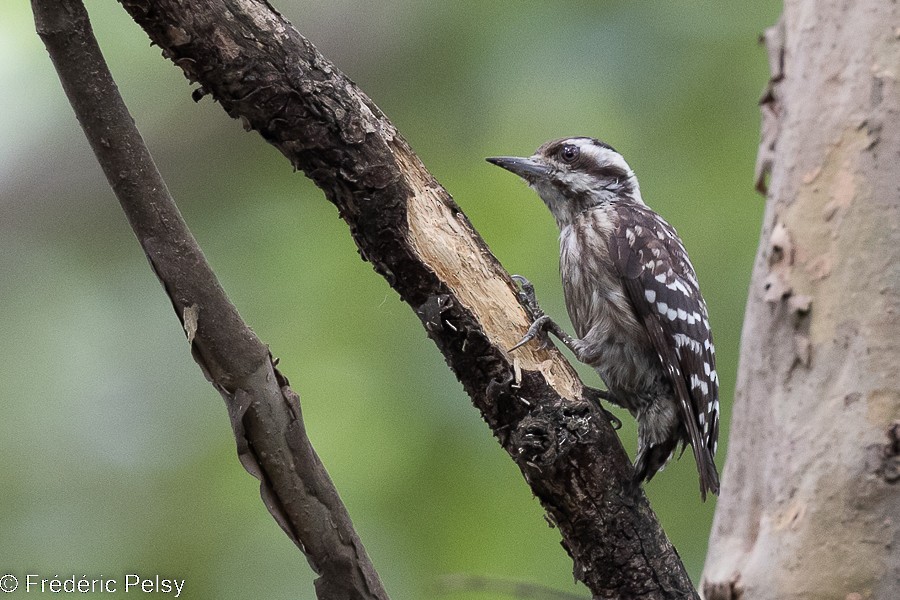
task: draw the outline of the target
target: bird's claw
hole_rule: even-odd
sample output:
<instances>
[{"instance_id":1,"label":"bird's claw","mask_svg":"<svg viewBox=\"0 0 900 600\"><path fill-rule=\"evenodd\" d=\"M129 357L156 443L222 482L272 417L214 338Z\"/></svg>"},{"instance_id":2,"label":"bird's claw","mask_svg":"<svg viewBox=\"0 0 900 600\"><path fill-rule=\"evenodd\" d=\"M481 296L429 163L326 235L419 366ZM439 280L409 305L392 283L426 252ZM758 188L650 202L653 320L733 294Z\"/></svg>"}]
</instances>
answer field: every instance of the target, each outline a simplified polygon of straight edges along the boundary
<instances>
[{"instance_id":1,"label":"bird's claw","mask_svg":"<svg viewBox=\"0 0 900 600\"><path fill-rule=\"evenodd\" d=\"M521 275L513 274L512 278L520 288L517 293L520 301L527 309L534 320L523 338L516 344L509 349L509 352L515 351L533 339L539 338L541 342L541 348L545 348L550 344L546 329L547 324L550 323L550 317L546 315L537 302L534 286L528 279Z\"/></svg>"},{"instance_id":2,"label":"bird's claw","mask_svg":"<svg viewBox=\"0 0 900 600\"><path fill-rule=\"evenodd\" d=\"M533 339L539 338L541 342L541 348L546 347L549 343L549 339L545 330L545 326L550 320L549 316L543 314L533 322L521 340L509 349L509 352L514 351Z\"/></svg>"},{"instance_id":3,"label":"bird's claw","mask_svg":"<svg viewBox=\"0 0 900 600\"><path fill-rule=\"evenodd\" d=\"M535 290L533 285L528 279L523 276L515 274L512 278L519 286L518 296L521 303L525 305L531 313L533 318L537 320L545 314L537 302Z\"/></svg>"},{"instance_id":4,"label":"bird's claw","mask_svg":"<svg viewBox=\"0 0 900 600\"><path fill-rule=\"evenodd\" d=\"M622 428L622 422L619 418L609 411L602 406L600 406L601 411L602 411L613 429L617 431Z\"/></svg>"},{"instance_id":5,"label":"bird's claw","mask_svg":"<svg viewBox=\"0 0 900 600\"><path fill-rule=\"evenodd\" d=\"M601 401L616 403L616 401L608 391L587 387L583 387L583 394L597 405L604 414L606 418L610 423L614 430L618 430L622 427L622 423L619 418L604 407Z\"/></svg>"}]
</instances>

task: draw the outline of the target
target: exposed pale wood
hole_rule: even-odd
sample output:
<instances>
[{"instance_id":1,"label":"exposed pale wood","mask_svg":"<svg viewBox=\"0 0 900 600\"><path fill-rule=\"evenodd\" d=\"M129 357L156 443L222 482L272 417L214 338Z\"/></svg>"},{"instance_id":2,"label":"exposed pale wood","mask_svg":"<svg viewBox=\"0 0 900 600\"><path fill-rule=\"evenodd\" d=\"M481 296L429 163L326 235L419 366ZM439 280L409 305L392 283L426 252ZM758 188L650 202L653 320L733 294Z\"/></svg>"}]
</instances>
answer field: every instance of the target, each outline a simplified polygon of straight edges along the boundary
<instances>
[{"instance_id":1,"label":"exposed pale wood","mask_svg":"<svg viewBox=\"0 0 900 600\"><path fill-rule=\"evenodd\" d=\"M295 167L304 171L337 207L362 255L413 309L504 449L509 453L562 535L563 545L573 559L575 575L599 598L693 598L697 594L641 491L631 489L631 468L626 454L600 408L581 399L582 389L571 367L555 349L528 348L512 356L506 351L525 331L529 319L518 302L512 282L450 196L431 177L380 109L267 3L258 0L120 1L174 64L226 110L279 149Z\"/></svg>"}]
</instances>

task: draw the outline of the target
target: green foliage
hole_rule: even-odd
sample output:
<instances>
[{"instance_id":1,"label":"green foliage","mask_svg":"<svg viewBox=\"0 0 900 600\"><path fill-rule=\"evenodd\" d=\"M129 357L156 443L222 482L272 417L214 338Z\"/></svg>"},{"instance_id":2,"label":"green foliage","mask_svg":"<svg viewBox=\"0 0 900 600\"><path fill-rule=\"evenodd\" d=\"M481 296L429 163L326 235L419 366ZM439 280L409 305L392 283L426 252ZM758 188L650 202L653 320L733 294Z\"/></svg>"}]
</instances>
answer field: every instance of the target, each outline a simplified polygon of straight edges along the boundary
<instances>
[{"instance_id":1,"label":"green foliage","mask_svg":"<svg viewBox=\"0 0 900 600\"><path fill-rule=\"evenodd\" d=\"M0 573L121 577L132 571L186 579L186 597L313 597L310 570L259 502L256 482L238 465L223 404L192 362L177 321L130 233L63 97L23 2L0 8L0 109L0 304L3 308L0 445ZM547 312L564 319L554 222L535 194L482 159L488 155L529 153L547 139L575 134L598 136L620 149L638 173L645 199L680 230L699 273L716 335L727 434L742 315L764 201L751 190L758 131L757 97L767 78L766 55L755 39L777 16L779 3L471 2L277 3L297 27L380 105L455 198L508 270L530 277ZM492 437L413 314L357 254L345 227L320 192L256 135L246 133L211 101L190 102L190 87L116 4L96 1L87 4L119 85L192 229L241 313L272 349L300 396L311 438L335 481L393 598L432 597L438 576L457 572L540 583L572 592L571 564L517 470ZM664 526L694 577L700 574L715 501L700 505L694 464L689 458L673 464L645 488ZM623 415L625 448L636 445L630 418ZM593 371L580 369L588 385L599 385ZM461 592L452 598L487 598Z\"/></svg>"}]
</instances>

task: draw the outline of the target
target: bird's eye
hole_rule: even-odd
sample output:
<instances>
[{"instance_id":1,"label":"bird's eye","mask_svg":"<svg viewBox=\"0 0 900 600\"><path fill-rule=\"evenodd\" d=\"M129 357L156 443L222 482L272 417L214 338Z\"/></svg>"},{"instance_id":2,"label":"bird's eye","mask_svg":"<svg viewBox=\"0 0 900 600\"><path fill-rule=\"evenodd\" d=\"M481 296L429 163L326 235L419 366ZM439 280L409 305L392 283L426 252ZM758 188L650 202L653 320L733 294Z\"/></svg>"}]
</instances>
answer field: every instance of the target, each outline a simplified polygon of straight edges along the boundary
<instances>
[{"instance_id":1,"label":"bird's eye","mask_svg":"<svg viewBox=\"0 0 900 600\"><path fill-rule=\"evenodd\" d=\"M571 163L575 161L578 157L580 152L578 147L574 145L568 144L564 145L560 151L560 156L564 162Z\"/></svg>"}]
</instances>

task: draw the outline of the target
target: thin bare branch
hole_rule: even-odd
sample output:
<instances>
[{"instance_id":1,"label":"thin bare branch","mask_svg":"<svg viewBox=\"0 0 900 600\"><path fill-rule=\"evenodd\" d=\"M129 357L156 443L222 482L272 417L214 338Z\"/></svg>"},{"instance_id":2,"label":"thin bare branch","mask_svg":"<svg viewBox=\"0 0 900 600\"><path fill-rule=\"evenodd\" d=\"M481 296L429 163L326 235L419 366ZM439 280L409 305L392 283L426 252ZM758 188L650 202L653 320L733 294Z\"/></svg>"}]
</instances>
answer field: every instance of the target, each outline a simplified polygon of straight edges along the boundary
<instances>
[{"instance_id":1,"label":"thin bare branch","mask_svg":"<svg viewBox=\"0 0 900 600\"><path fill-rule=\"evenodd\" d=\"M226 296L176 206L117 89L93 35L87 14L80 0L32 0L36 29L46 46L81 125L153 269L163 285L186 332L194 358L225 401L233 424L241 463L261 481L261 493L270 512L306 556L313 570L320 575L315 584L319 599L384 599L388 598L332 482L306 436L298 398L275 367L266 346L248 328Z\"/></svg>"}]
</instances>

